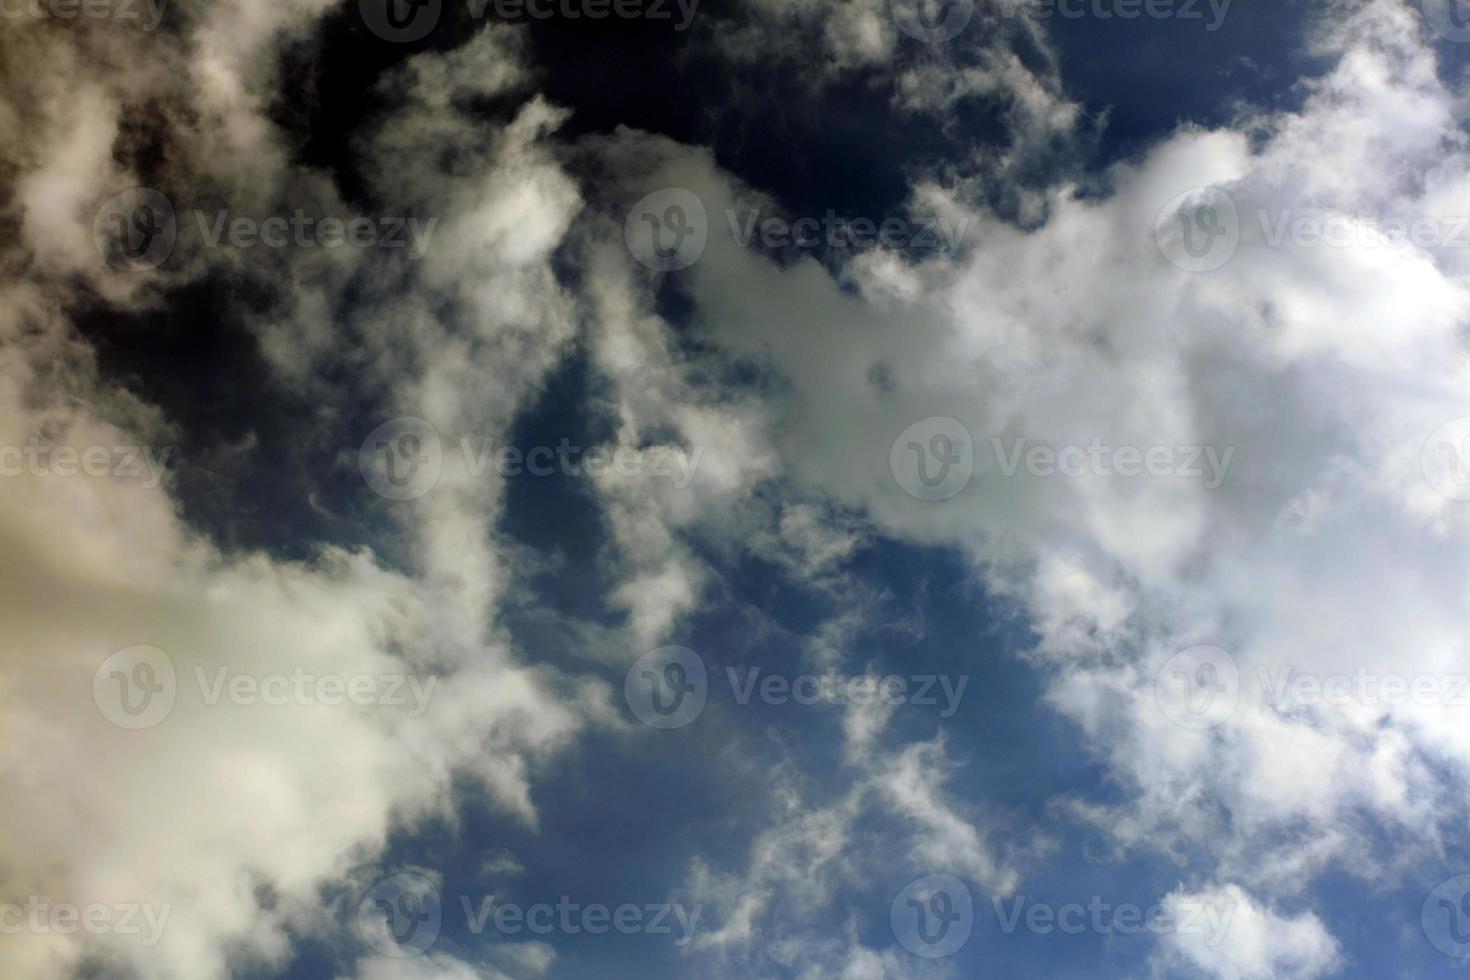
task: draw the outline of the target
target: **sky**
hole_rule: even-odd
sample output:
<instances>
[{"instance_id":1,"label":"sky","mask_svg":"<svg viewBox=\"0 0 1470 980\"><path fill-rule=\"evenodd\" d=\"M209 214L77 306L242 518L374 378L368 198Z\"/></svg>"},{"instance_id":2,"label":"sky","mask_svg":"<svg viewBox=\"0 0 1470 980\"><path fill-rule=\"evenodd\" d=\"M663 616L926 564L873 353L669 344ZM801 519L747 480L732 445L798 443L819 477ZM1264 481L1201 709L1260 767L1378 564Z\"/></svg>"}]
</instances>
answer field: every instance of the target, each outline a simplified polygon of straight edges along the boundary
<instances>
[{"instance_id":1,"label":"sky","mask_svg":"<svg viewBox=\"0 0 1470 980\"><path fill-rule=\"evenodd\" d=\"M0 974L88 980L495 980L533 978L1402 978L1470 976L1470 198L1469 6L1446 0L0 0L0 755Z\"/></svg>"}]
</instances>

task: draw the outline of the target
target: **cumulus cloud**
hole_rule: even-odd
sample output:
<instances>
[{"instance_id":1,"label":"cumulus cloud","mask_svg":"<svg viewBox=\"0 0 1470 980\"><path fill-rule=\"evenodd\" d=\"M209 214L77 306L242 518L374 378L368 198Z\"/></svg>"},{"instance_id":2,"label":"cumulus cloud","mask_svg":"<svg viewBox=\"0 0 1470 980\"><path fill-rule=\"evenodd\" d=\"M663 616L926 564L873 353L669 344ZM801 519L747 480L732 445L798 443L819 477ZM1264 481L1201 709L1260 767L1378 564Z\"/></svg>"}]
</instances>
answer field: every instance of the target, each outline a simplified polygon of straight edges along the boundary
<instances>
[{"instance_id":1,"label":"cumulus cloud","mask_svg":"<svg viewBox=\"0 0 1470 980\"><path fill-rule=\"evenodd\" d=\"M83 475L72 462L8 471L0 504L0 536L11 556L4 599L9 637L0 664L7 841L0 850L6 901L145 906L167 914L155 944L114 932L32 930L6 940L3 957L10 975L227 976L246 965L283 968L298 936L345 942L323 894L381 853L391 829L451 811L454 776L477 777L497 806L534 825L531 772L594 717L607 717L607 690L522 663L494 622L502 586L493 534L500 488L449 467L438 496L396 509L415 543L409 569L390 570L373 553L320 545L301 563L223 550L182 519L169 472L146 483L119 467ZM367 139L386 205L445 216L434 259L417 274L362 250L211 250L186 234L185 206L216 201L256 217L301 206L315 214L350 214L328 178L292 164L289 143L266 113L280 47L310 31L324 4L257 9L218 4L184 7L159 36L129 35L85 22L72 32L47 19L18 21L1 42L16 84L6 102L7 153L16 188L6 214L23 232L4 260L20 277L6 286L0 333L6 447L134 448L178 466L176 424L136 395L103 380L70 317L91 291L120 308L148 309L180 283L213 275L259 284L280 275L303 284L254 325L282 379L309 392L348 336L383 352L355 397L432 419L445 433L501 433L567 336L566 307L546 262L576 207L576 191L535 146L560 113L535 99L489 144L447 102L516 85L521 71L513 37L492 30L451 55L416 58L402 74L400 111ZM92 215L111 193L153 180L178 204L180 236L174 261L142 273L110 267L94 241ZM109 714L107 660L116 650L147 648L148 684L172 670L173 708L158 723L123 731ZM410 707L289 695L264 704L251 687L302 678L392 679L418 694ZM154 138L172 147L146 174L128 146L136 114L153 111ZM393 307L353 309L346 287L370 263ZM414 976L502 976L448 960L420 963ZM437 172L439 154L470 149L481 155L454 180ZM473 351L488 342L521 349L515 367ZM547 950L526 948L514 973L546 968ZM365 961L364 976L408 976L405 966ZM137 71L97 72L103 62Z\"/></svg>"},{"instance_id":2,"label":"cumulus cloud","mask_svg":"<svg viewBox=\"0 0 1470 980\"><path fill-rule=\"evenodd\" d=\"M1116 806L1074 797L1058 805L1124 850L1152 849L1286 893L1336 862L1358 875L1390 878L1439 848L1444 831L1463 816L1458 794L1466 747L1450 706L1377 702L1293 709L1266 697L1262 678L1285 668L1320 676L1357 670L1443 677L1464 669L1466 650L1458 612L1466 578L1463 510L1423 478L1421 448L1440 424L1465 415L1463 254L1431 243L1318 242L1279 234L1283 221L1336 216L1350 221L1448 222L1465 194L1460 103L1443 85L1421 21L1405 3L1339 3L1313 43L1333 64L1306 87L1302 106L1213 130L1185 127L1137 161L1115 166L1102 196L1059 185L1046 197L1043 222L1025 230L975 211L968 254L912 264L879 252L847 263L837 279L808 258L778 263L717 233L681 282L696 304L695 334L725 358L760 372L773 399L743 416L782 463L774 474L746 466L748 479L864 514L878 533L963 549L991 590L1022 605L1041 636L1033 660L1050 679L1049 702L1075 723L1128 797ZM933 416L957 419L974 438L975 477L943 505L916 500L889 473L889 445L908 425ZM1160 708L1155 678L1172 655L1203 643L1224 648L1239 668L1240 704L1228 722L1203 732L1173 723ZM1239 214L1239 242L1220 268L1192 272L1170 258L1170 203L1203 187L1223 190ZM1133 478L1091 468L1072 476L1006 464L1014 449L1084 447L1095 443L1193 453L1201 471ZM713 220L754 195L697 151L627 136L650 186L673 183L698 193ZM1354 858L1383 826L1410 843L1408 855L1371 863ZM969 213L960 187L916 187L916 200ZM1300 859L1288 873L1272 856L1289 839ZM1324 941L1307 961L1325 970Z\"/></svg>"},{"instance_id":3,"label":"cumulus cloud","mask_svg":"<svg viewBox=\"0 0 1470 980\"><path fill-rule=\"evenodd\" d=\"M725 212L773 202L720 167L711 151L633 130L560 137L569 113L536 94L525 37L494 25L454 49L415 54L378 83L384 111L351 136L370 203L436 220L421 263L361 250L208 249L184 219L174 259L141 274L108 266L93 237L98 206L147 181L187 208L352 213L334 175L306 166L269 112L282 48L309 38L326 5L182 4L151 42L91 26L23 20L4 36L3 170L13 178L0 331L0 445L171 446L181 422L101 376L72 318L85 305L157 311L180 285L227 280L270 297L242 314L276 380L327 407L302 425L303 441L344 442L327 468L358 466L354 411L424 419L446 446L505 436L573 349L585 355L616 444L697 457L686 487L594 475L588 490L607 527L608 605L624 617L592 657L621 662L674 637L720 586L719 558L748 550L841 610L816 627L801 653L811 667L864 669L845 649L879 604L847 564L880 537L956 551L991 594L1022 612L1038 637L1028 659L1117 792L1060 797L1051 811L1122 855L1144 850L1225 885L1176 890L1165 902L1223 901L1237 909L1226 945L1166 937L1154 965L1224 978L1322 976L1341 965L1339 945L1302 893L1327 869L1397 883L1461 821L1470 738L1453 705L1366 700L1290 703L1271 682L1285 671L1448 676L1467 668L1461 601L1470 578L1465 510L1424 476L1424 443L1443 423L1466 416L1466 253L1436 241L1385 246L1353 232L1384 220L1444 222L1469 202L1462 110L1407 3L1341 0L1312 42L1328 66L1295 107L1177 133L1089 185L1024 186L1023 177L1084 127L1041 33L1022 18L991 42L916 53L882 4L755 4L715 39L732 63L817 35L828 57L821 84L875 71L893 105L954 126L974 101L1001 101L1008 137L959 166L916 174L909 207L968 227L965 247L927 260L880 250L828 264L743 247L722 229ZM372 505L395 554L313 543L309 561L227 549L184 520L174 483L22 472L0 498L8 645L0 658L5 897L168 905L171 919L155 949L112 935L32 933L3 950L17 976L116 970L151 976L224 977L239 963L283 966L298 935L343 939L321 895L379 857L390 831L450 808L453 777L473 775L503 811L536 828L536 772L594 725L615 724L604 685L534 664L511 644L498 613L516 597L502 478L449 451L432 494ZM944 734L901 735L883 709L845 707L836 776L816 787L794 752L767 788L775 805L738 868L694 859L683 890L712 909L690 953L735 973L751 964L801 975L921 976L942 972L825 929L821 918L872 872L944 868L1002 895L1051 852L1047 835L1012 846L1012 818L955 796ZM435 677L424 711L205 703L192 679L247 666L251 673ZM678 277L681 323L658 300L671 281L635 263L622 240L627 206L671 185L697 194L712 226L704 256ZM93 675L112 652L143 644L167 653L181 683L173 713L155 728L120 732L93 703ZM971 437L974 474L948 501L926 501L894 471L894 440L927 419L952 420ZM1180 650L1205 645L1225 651L1238 681L1228 718L1185 726L1160 706L1159 673ZM553 951L532 943L506 961L361 959L357 976L414 980L546 973ZM1075 474L1016 461L1100 445L1193 454L1203 472L1131 477L1086 464ZM1238 217L1232 255L1212 269L1181 268L1177 217L1208 194ZM1348 228L1347 241L1304 240L1292 223L1302 216ZM853 844L875 816L887 822L886 863ZM1404 846L1369 861L1365 842L1388 830ZM594 193L570 175L589 160L606 180ZM474 110L489 98L511 107L493 124Z\"/></svg>"},{"instance_id":4,"label":"cumulus cloud","mask_svg":"<svg viewBox=\"0 0 1470 980\"><path fill-rule=\"evenodd\" d=\"M1225 910L1229 916L1228 939L1214 944L1205 931L1179 929L1165 934L1155 965L1158 976L1196 975L1224 980L1251 980L1255 978L1281 978L1285 980L1309 980L1332 973L1340 964L1339 946L1318 918L1309 912L1289 917L1256 902L1238 886L1228 885L1197 893L1173 892L1163 901L1172 916L1186 916L1189 909L1208 908Z\"/></svg>"}]
</instances>

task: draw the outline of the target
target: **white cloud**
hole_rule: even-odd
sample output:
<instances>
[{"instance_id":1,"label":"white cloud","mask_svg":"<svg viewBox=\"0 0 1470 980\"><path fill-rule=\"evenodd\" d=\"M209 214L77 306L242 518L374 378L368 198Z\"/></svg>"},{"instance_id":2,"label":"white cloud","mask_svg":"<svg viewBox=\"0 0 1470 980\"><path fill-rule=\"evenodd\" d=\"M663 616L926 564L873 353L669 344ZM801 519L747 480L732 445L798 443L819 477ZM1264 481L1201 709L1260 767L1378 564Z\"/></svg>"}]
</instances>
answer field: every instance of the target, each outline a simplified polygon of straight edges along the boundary
<instances>
[{"instance_id":1,"label":"white cloud","mask_svg":"<svg viewBox=\"0 0 1470 980\"><path fill-rule=\"evenodd\" d=\"M1160 938L1161 949L1154 961L1157 976L1195 975L1223 980L1310 980L1336 971L1341 961L1339 946L1318 918L1309 912L1289 917L1257 902L1236 885L1229 884L1199 892L1177 891L1166 897L1163 904L1174 922L1196 917L1199 909L1219 910L1229 916L1225 941L1214 942L1215 937L1207 928L1170 930Z\"/></svg>"}]
</instances>

